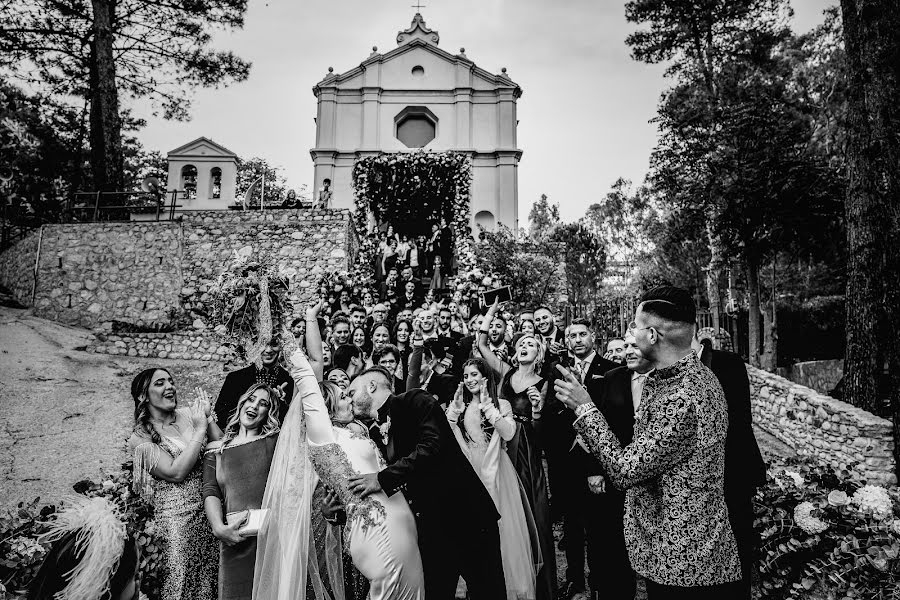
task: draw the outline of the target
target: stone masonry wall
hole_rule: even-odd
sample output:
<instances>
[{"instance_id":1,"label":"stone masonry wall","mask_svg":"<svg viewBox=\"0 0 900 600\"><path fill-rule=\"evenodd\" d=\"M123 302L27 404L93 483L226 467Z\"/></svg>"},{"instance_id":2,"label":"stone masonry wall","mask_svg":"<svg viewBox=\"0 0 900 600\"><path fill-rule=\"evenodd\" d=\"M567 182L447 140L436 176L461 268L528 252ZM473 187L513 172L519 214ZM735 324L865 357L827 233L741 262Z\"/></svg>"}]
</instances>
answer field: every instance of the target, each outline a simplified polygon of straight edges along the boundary
<instances>
[{"instance_id":1,"label":"stone masonry wall","mask_svg":"<svg viewBox=\"0 0 900 600\"><path fill-rule=\"evenodd\" d=\"M756 424L793 448L799 454L839 469L847 469L870 483L882 485L896 485L895 466L893 451L892 426L889 421L771 373L747 366L751 389L753 419Z\"/></svg>"},{"instance_id":2,"label":"stone masonry wall","mask_svg":"<svg viewBox=\"0 0 900 600\"><path fill-rule=\"evenodd\" d=\"M114 355L213 361L227 361L233 358L233 352L229 347L222 345L220 340L214 335L201 332L171 333L141 333L109 334L97 332L87 349L93 352Z\"/></svg>"},{"instance_id":3,"label":"stone masonry wall","mask_svg":"<svg viewBox=\"0 0 900 600\"><path fill-rule=\"evenodd\" d=\"M9 290L15 300L24 305L31 305L34 280L34 269L40 234L40 230L35 230L0 254L0 283Z\"/></svg>"},{"instance_id":4,"label":"stone masonry wall","mask_svg":"<svg viewBox=\"0 0 900 600\"><path fill-rule=\"evenodd\" d=\"M843 376L843 359L810 361L793 364L790 373L790 380L794 382L811 388L826 395L833 390Z\"/></svg>"},{"instance_id":5,"label":"stone masonry wall","mask_svg":"<svg viewBox=\"0 0 900 600\"><path fill-rule=\"evenodd\" d=\"M35 233L0 255L0 283L11 289L19 301L30 305L34 256L40 254L34 308L37 316L85 327L109 330L113 320L135 325L135 329L169 327L176 324L176 317L187 315L199 330L211 324L203 321L203 303L208 299L207 292L235 251L250 244L258 251L276 256L280 263L295 271L293 297L299 311L313 297L318 276L327 271L346 271L353 239L348 210L319 210L302 209L261 211L208 211L185 214L177 221L45 225L40 243Z\"/></svg>"},{"instance_id":6,"label":"stone masonry wall","mask_svg":"<svg viewBox=\"0 0 900 600\"><path fill-rule=\"evenodd\" d=\"M37 316L90 328L106 321L121 321L143 325L168 322L178 309L181 274L182 230L178 222L135 222L45 225L43 229L34 310Z\"/></svg>"},{"instance_id":7,"label":"stone masonry wall","mask_svg":"<svg viewBox=\"0 0 900 600\"><path fill-rule=\"evenodd\" d=\"M273 210L265 212L233 211L227 213L212 211L186 214L183 221L185 229L184 282L180 290L182 306L189 311L201 309L207 300L210 286L215 282L224 266L230 261L234 251L248 245L258 252L276 257L280 264L296 271L292 295L297 313L302 314L304 305L313 299L316 281L322 272L347 270L351 240L350 217L348 210Z\"/></svg>"}]
</instances>

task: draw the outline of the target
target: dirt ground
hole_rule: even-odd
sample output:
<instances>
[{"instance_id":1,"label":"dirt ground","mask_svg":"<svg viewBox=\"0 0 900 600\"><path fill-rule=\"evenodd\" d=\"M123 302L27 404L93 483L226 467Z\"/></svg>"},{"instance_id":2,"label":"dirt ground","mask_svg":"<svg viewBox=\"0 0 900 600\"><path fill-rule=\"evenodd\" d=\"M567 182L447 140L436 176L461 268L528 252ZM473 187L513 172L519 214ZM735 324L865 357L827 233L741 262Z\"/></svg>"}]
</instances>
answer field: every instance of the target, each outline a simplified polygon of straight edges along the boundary
<instances>
[{"instance_id":1,"label":"dirt ground","mask_svg":"<svg viewBox=\"0 0 900 600\"><path fill-rule=\"evenodd\" d=\"M0 509L39 497L45 502L54 503L62 496L72 492L71 485L83 479L97 479L103 469L114 470L126 459L125 444L131 429L134 407L129 391L132 377L145 368L158 365L171 369L183 397L200 384L212 395L217 395L223 377L220 364L197 361L126 358L89 353L80 349L89 343L89 332L30 316L26 310L0 306L0 483Z\"/></svg>"}]
</instances>

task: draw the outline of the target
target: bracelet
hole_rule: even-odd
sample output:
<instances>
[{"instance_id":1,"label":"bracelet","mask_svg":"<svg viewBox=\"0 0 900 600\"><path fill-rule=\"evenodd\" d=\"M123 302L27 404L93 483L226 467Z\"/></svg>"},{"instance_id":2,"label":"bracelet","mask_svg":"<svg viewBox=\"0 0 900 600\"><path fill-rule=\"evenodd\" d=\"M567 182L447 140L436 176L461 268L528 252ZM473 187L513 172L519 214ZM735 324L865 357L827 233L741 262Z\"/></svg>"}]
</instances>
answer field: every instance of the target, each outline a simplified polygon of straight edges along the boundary
<instances>
[{"instance_id":1,"label":"bracelet","mask_svg":"<svg viewBox=\"0 0 900 600\"><path fill-rule=\"evenodd\" d=\"M597 406L592 403L586 403L576 407L575 411L576 419L584 416L590 413L598 411Z\"/></svg>"},{"instance_id":2,"label":"bracelet","mask_svg":"<svg viewBox=\"0 0 900 600\"><path fill-rule=\"evenodd\" d=\"M211 412L211 413L207 418L207 423L209 424L213 424L218 422L218 420L217 416L215 412Z\"/></svg>"}]
</instances>

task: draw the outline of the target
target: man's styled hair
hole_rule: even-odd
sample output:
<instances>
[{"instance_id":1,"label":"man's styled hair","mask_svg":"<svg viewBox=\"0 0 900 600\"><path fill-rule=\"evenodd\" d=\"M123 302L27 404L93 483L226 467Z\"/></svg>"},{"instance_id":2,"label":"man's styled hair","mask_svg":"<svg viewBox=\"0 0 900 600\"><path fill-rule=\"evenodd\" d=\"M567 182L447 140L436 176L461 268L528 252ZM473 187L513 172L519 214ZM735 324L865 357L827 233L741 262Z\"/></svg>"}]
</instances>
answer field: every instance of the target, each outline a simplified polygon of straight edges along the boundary
<instances>
[{"instance_id":1,"label":"man's styled hair","mask_svg":"<svg viewBox=\"0 0 900 600\"><path fill-rule=\"evenodd\" d=\"M591 328L591 324L589 320L584 318L576 318L571 321L570 326L580 325L586 327L590 333L592 332Z\"/></svg>"},{"instance_id":2,"label":"man's styled hair","mask_svg":"<svg viewBox=\"0 0 900 600\"><path fill-rule=\"evenodd\" d=\"M333 317L331 321L331 326L333 330L338 324L343 323L352 329L352 324L349 318L343 314L338 314Z\"/></svg>"},{"instance_id":3,"label":"man's styled hair","mask_svg":"<svg viewBox=\"0 0 900 600\"><path fill-rule=\"evenodd\" d=\"M362 350L353 344L344 344L337 347L334 351L332 357L332 365L345 371L349 368L352 358L362 358Z\"/></svg>"},{"instance_id":4,"label":"man's styled hair","mask_svg":"<svg viewBox=\"0 0 900 600\"><path fill-rule=\"evenodd\" d=\"M686 289L673 286L659 286L650 290L641 296L640 303L642 310L665 320L695 325L697 312L694 299Z\"/></svg>"},{"instance_id":5,"label":"man's styled hair","mask_svg":"<svg viewBox=\"0 0 900 600\"><path fill-rule=\"evenodd\" d=\"M376 364L387 354L393 354L398 363L402 360L400 350L394 344L386 344L372 354L372 362Z\"/></svg>"},{"instance_id":6,"label":"man's styled hair","mask_svg":"<svg viewBox=\"0 0 900 600\"><path fill-rule=\"evenodd\" d=\"M539 311L541 310L545 310L551 314L551 316L555 316L553 310L549 307L544 305L540 305L532 311L531 310L532 314L534 314Z\"/></svg>"},{"instance_id":7,"label":"man's styled hair","mask_svg":"<svg viewBox=\"0 0 900 600\"><path fill-rule=\"evenodd\" d=\"M360 305L356 304L352 304L349 310L350 314L356 313L357 312L361 312L366 313L365 308Z\"/></svg>"},{"instance_id":8,"label":"man's styled hair","mask_svg":"<svg viewBox=\"0 0 900 600\"><path fill-rule=\"evenodd\" d=\"M362 377L374 376L376 378L382 379L382 381L388 388L392 389L393 385L393 375L387 371L384 367L374 366L369 368L368 368L354 376L353 380Z\"/></svg>"}]
</instances>

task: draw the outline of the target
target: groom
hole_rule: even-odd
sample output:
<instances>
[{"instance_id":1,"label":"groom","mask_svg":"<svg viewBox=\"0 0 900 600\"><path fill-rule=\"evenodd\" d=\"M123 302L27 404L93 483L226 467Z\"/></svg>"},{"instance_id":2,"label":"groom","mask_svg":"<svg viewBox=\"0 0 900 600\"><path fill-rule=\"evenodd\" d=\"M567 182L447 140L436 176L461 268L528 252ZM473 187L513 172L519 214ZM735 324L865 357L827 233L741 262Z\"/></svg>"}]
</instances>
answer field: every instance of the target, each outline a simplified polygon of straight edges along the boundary
<instances>
[{"instance_id":1,"label":"groom","mask_svg":"<svg viewBox=\"0 0 900 600\"><path fill-rule=\"evenodd\" d=\"M441 407L433 397L419 388L399 395L391 394L392 376L376 366L355 377L346 392L352 401L355 416L361 419L374 419L371 434L389 466L378 473L363 474L350 479L350 491L366 496L381 490L389 496L402 490L416 519L420 552L423 564L426 596L429 600L452 600L460 575L466 582L472 600L493 600L506 597L498 524L499 515L489 494L456 441Z\"/></svg>"}]
</instances>

